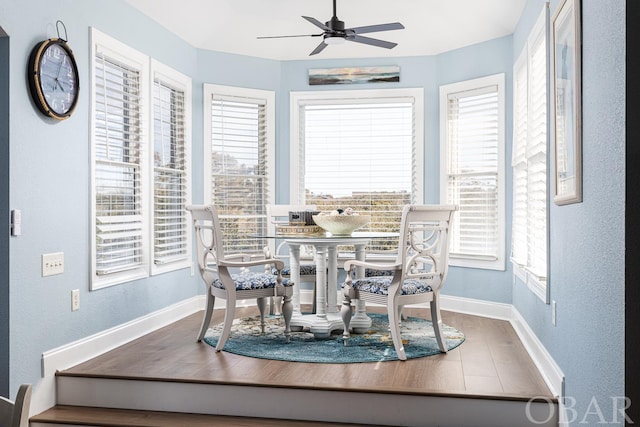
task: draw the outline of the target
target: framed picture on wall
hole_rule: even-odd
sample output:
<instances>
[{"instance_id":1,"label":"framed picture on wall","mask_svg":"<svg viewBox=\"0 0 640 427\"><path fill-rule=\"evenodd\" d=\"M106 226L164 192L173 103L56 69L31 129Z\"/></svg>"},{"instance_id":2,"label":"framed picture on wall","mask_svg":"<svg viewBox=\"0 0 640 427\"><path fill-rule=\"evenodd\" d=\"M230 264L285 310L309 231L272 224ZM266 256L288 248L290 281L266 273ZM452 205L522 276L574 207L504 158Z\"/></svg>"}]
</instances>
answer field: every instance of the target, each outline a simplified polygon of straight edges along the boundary
<instances>
[{"instance_id":1,"label":"framed picture on wall","mask_svg":"<svg viewBox=\"0 0 640 427\"><path fill-rule=\"evenodd\" d=\"M582 122L581 99L581 35L580 0L563 0L554 14L552 22L551 54L552 64L552 105L555 177L555 189L554 202L558 205L582 202Z\"/></svg>"}]
</instances>

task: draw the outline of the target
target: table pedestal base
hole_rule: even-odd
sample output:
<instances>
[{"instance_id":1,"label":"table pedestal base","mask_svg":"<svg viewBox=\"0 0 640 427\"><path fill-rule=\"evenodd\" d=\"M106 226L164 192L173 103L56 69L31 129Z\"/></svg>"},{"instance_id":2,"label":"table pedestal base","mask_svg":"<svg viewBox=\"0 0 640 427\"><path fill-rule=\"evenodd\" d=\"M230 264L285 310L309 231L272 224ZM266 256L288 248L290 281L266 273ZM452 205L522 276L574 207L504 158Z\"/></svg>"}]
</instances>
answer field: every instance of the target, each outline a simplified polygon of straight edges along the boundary
<instances>
[{"instance_id":1,"label":"table pedestal base","mask_svg":"<svg viewBox=\"0 0 640 427\"><path fill-rule=\"evenodd\" d=\"M292 331L299 331L307 329L314 334L314 338L321 339L329 338L332 332L337 330L344 331L344 325L340 313L326 313L322 318L316 314L298 314L294 313L290 323ZM369 330L371 323L371 319L365 315L360 317L354 316L350 322L350 326L354 333L364 333Z\"/></svg>"}]
</instances>

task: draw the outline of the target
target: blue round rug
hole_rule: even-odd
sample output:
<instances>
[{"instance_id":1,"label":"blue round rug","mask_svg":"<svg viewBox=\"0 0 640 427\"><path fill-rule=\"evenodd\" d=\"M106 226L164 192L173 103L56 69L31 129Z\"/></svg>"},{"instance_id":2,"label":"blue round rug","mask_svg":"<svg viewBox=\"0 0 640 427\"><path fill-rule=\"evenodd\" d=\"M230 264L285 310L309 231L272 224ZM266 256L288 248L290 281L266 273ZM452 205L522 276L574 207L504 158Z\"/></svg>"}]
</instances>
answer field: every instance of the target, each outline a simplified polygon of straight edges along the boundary
<instances>
[{"instance_id":1,"label":"blue round rug","mask_svg":"<svg viewBox=\"0 0 640 427\"><path fill-rule=\"evenodd\" d=\"M297 362L326 363L344 363L373 362L398 360L388 328L387 314L366 313L373 320L370 330L364 334L351 334L348 347L344 345L341 331L336 331L327 339L316 339L311 332L292 332L290 342L286 342L283 332L283 321L280 317L266 316L265 334L261 334L259 315L234 320L230 336L225 345L223 351L240 355L258 358ZM440 353L435 337L432 325L429 320L413 317L409 317L402 321L401 331L407 359L429 356ZM443 324L442 329L449 350L454 349L465 341L465 336L460 330ZM204 339L207 344L215 347L221 330L221 324L209 329Z\"/></svg>"}]
</instances>

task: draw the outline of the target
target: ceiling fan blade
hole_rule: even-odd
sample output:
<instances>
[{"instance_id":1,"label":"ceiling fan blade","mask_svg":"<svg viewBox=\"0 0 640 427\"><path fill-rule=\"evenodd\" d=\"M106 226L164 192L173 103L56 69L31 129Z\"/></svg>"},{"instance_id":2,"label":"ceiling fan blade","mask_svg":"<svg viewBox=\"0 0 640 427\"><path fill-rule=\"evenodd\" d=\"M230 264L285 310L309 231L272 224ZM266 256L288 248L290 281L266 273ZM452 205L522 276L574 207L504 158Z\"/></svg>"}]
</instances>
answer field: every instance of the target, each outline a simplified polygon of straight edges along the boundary
<instances>
[{"instance_id":1,"label":"ceiling fan blade","mask_svg":"<svg viewBox=\"0 0 640 427\"><path fill-rule=\"evenodd\" d=\"M312 17L305 16L301 16L305 19L311 23L325 31L331 31L331 29L323 23Z\"/></svg>"},{"instance_id":2,"label":"ceiling fan blade","mask_svg":"<svg viewBox=\"0 0 640 427\"><path fill-rule=\"evenodd\" d=\"M397 45L397 43L390 42L382 40L361 36L356 35L354 36L346 37L346 40L364 44L380 47L384 48L391 49Z\"/></svg>"},{"instance_id":3,"label":"ceiling fan blade","mask_svg":"<svg viewBox=\"0 0 640 427\"><path fill-rule=\"evenodd\" d=\"M404 29L405 27L401 23L398 22L394 23L382 24L374 25L357 27L346 29L352 31L356 34L361 34L366 33L386 31Z\"/></svg>"},{"instance_id":4,"label":"ceiling fan blade","mask_svg":"<svg viewBox=\"0 0 640 427\"><path fill-rule=\"evenodd\" d=\"M316 37L321 36L324 34L322 33L318 34L314 34L296 35L291 35L271 36L258 36L257 39L263 39L282 38L302 37Z\"/></svg>"},{"instance_id":5,"label":"ceiling fan blade","mask_svg":"<svg viewBox=\"0 0 640 427\"><path fill-rule=\"evenodd\" d=\"M327 47L327 45L323 40L310 54L309 56L315 55L319 53Z\"/></svg>"}]
</instances>

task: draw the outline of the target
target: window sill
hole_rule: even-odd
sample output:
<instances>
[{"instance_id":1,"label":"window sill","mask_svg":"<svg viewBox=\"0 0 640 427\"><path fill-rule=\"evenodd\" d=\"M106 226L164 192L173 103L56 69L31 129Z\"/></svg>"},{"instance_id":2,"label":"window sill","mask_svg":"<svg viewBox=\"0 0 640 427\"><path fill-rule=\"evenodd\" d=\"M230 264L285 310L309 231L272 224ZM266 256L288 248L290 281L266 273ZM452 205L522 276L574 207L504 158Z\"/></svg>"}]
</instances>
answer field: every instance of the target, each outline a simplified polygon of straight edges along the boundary
<instances>
[{"instance_id":1,"label":"window sill","mask_svg":"<svg viewBox=\"0 0 640 427\"><path fill-rule=\"evenodd\" d=\"M135 269L107 275L94 275L91 284L90 290L93 291L117 285L149 277L149 273L145 267Z\"/></svg>"},{"instance_id":2,"label":"window sill","mask_svg":"<svg viewBox=\"0 0 640 427\"><path fill-rule=\"evenodd\" d=\"M549 300L547 290L547 286L546 281L542 281L522 266L512 261L514 272L514 276L516 277L528 287L530 291L542 301L546 304L549 304Z\"/></svg>"},{"instance_id":3,"label":"window sill","mask_svg":"<svg viewBox=\"0 0 640 427\"><path fill-rule=\"evenodd\" d=\"M505 269L504 259L491 257L484 258L480 257L474 258L452 254L450 254L449 261L449 265L455 267L471 268L480 269L504 271Z\"/></svg>"}]
</instances>

